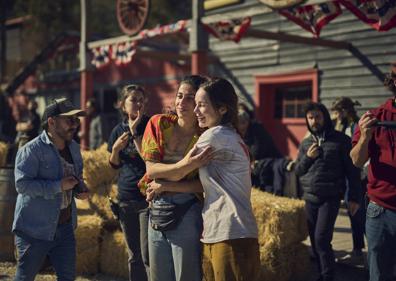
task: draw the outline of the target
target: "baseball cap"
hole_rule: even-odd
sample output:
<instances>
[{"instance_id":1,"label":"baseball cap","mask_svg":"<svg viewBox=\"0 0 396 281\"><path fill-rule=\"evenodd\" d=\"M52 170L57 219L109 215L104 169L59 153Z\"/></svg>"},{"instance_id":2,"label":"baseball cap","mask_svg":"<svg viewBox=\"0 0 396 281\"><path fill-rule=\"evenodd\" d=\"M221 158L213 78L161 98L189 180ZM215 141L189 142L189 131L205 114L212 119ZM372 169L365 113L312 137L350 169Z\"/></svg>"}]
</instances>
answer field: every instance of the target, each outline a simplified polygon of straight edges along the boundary
<instances>
[{"instance_id":1,"label":"baseball cap","mask_svg":"<svg viewBox=\"0 0 396 281\"><path fill-rule=\"evenodd\" d=\"M48 118L50 117L61 116L85 116L86 114L84 111L74 106L69 100L65 98L60 98L62 99L55 99L53 103L49 104L45 109L42 120L44 124L45 123L46 123Z\"/></svg>"},{"instance_id":2,"label":"baseball cap","mask_svg":"<svg viewBox=\"0 0 396 281\"><path fill-rule=\"evenodd\" d=\"M353 101L348 97L339 97L332 103L331 110L344 110L353 109L355 105L356 106L360 106L361 104L357 101Z\"/></svg>"}]
</instances>

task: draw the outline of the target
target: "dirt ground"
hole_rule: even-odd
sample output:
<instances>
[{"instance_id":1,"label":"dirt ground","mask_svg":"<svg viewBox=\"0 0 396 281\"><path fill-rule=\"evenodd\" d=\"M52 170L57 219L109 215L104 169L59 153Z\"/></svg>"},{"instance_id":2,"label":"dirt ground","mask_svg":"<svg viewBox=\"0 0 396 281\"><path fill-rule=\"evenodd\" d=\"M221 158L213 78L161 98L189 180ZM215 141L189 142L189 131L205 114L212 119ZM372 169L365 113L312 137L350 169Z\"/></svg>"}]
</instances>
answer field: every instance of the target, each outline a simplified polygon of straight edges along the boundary
<instances>
[{"instance_id":1,"label":"dirt ground","mask_svg":"<svg viewBox=\"0 0 396 281\"><path fill-rule=\"evenodd\" d=\"M16 269L15 263L9 262L0 262L0 280L3 281L12 281L14 277ZM78 276L75 281L126 281L126 279L122 279L102 274L96 274L98 275L90 276ZM50 271L46 271L41 273L36 277L35 281L56 281L56 277L53 272Z\"/></svg>"}]
</instances>

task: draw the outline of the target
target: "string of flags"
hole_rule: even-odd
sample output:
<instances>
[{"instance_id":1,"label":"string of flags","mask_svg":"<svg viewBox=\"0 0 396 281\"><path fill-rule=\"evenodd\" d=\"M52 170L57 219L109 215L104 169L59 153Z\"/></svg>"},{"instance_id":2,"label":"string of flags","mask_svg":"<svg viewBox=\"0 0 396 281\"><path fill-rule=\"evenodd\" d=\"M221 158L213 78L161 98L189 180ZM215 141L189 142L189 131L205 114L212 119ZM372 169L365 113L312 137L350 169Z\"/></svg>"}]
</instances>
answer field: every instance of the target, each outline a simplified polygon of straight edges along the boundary
<instances>
[{"instance_id":1,"label":"string of flags","mask_svg":"<svg viewBox=\"0 0 396 281\"><path fill-rule=\"evenodd\" d=\"M136 42L126 42L122 43L114 44L110 45L106 45L95 48L92 50L93 56L91 63L97 68L102 68L107 65L112 61L119 66L129 64L132 60L133 56L136 52Z\"/></svg>"},{"instance_id":2,"label":"string of flags","mask_svg":"<svg viewBox=\"0 0 396 281\"><path fill-rule=\"evenodd\" d=\"M280 10L278 13L299 25L306 30L314 34L315 37L319 37L320 31L323 27L342 13L341 6L342 5L356 16L362 21L370 25L378 31L386 31L396 26L396 0L338 0L325 3L301 6Z\"/></svg>"},{"instance_id":3,"label":"string of flags","mask_svg":"<svg viewBox=\"0 0 396 281\"><path fill-rule=\"evenodd\" d=\"M91 62L95 67L99 69L104 67L112 61L119 66L125 65L131 63L133 57L136 52L137 40L132 42L126 42L115 44L101 46L96 48L92 49L92 54L93 56ZM158 26L152 29L146 29L141 31L138 36L138 40L153 37L160 35L174 33L183 31L186 29L188 21L184 20L181 20L177 22L172 24L162 26Z\"/></svg>"},{"instance_id":4,"label":"string of flags","mask_svg":"<svg viewBox=\"0 0 396 281\"><path fill-rule=\"evenodd\" d=\"M362 21L368 24L378 31L386 31L396 26L396 0L337 0L324 3L287 8L278 10L278 13L310 32L316 37L319 37L322 28L337 17L342 14L342 6L351 12ZM136 41L102 46L92 49L93 58L91 63L97 68L101 68L107 65L112 61L117 65L125 65L131 62L136 51L137 41L141 39L149 38L161 35L186 31L188 24L188 20L181 20L175 23L144 30L140 32ZM208 24L204 24L205 29L210 33L221 40L230 40L238 43L246 33L251 24L251 17L247 17L239 19L224 20Z\"/></svg>"}]
</instances>

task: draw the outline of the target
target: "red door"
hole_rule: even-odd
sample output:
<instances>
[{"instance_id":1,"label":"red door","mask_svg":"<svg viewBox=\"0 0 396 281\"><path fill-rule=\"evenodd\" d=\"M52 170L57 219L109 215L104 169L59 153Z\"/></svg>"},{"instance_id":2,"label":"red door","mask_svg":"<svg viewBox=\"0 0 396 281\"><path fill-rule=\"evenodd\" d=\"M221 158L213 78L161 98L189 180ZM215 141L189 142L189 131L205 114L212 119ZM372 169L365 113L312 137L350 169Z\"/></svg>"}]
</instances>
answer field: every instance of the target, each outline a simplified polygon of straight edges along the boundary
<instances>
[{"instance_id":1,"label":"red door","mask_svg":"<svg viewBox=\"0 0 396 281\"><path fill-rule=\"evenodd\" d=\"M260 75L256 76L256 115L258 119L264 126L271 135L275 143L282 154L293 159L297 158L298 148L307 131L304 113L304 106L309 101L318 101L318 81L316 68L298 72L275 75Z\"/></svg>"}]
</instances>

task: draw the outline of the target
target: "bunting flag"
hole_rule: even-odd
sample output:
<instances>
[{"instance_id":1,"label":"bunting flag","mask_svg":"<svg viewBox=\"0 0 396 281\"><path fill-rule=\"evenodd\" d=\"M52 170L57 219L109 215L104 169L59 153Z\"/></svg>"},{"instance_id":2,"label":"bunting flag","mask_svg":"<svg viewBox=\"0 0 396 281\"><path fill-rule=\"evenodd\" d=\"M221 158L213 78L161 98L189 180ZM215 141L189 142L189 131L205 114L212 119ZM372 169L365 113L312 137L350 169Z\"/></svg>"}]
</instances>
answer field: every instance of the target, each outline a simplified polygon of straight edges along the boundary
<instances>
[{"instance_id":1,"label":"bunting flag","mask_svg":"<svg viewBox=\"0 0 396 281\"><path fill-rule=\"evenodd\" d=\"M238 43L243 36L245 34L251 23L251 17L247 17L242 19L224 20L217 22L208 24L204 24L205 29L212 34L217 38L221 40L231 40Z\"/></svg>"},{"instance_id":2,"label":"bunting flag","mask_svg":"<svg viewBox=\"0 0 396 281\"><path fill-rule=\"evenodd\" d=\"M96 48L92 49L93 54L93 58L91 62L96 68L101 68L107 65L110 61L110 46L103 46Z\"/></svg>"},{"instance_id":3,"label":"bunting flag","mask_svg":"<svg viewBox=\"0 0 396 281\"><path fill-rule=\"evenodd\" d=\"M140 38L147 38L154 37L160 35L173 33L180 32L185 30L187 25L187 21L185 20L180 20L177 22L172 24L160 26L158 26L152 29L145 29L140 32L139 35Z\"/></svg>"},{"instance_id":4,"label":"bunting flag","mask_svg":"<svg viewBox=\"0 0 396 281\"><path fill-rule=\"evenodd\" d=\"M278 13L299 25L306 30L314 34L315 37L319 37L321 29L332 20L338 16L342 13L340 5L336 2L329 2L320 4L309 5L281 10Z\"/></svg>"},{"instance_id":5,"label":"bunting flag","mask_svg":"<svg viewBox=\"0 0 396 281\"><path fill-rule=\"evenodd\" d=\"M340 3L359 18L359 19L368 24L378 31L386 31L396 26L396 0L339 0L339 4Z\"/></svg>"},{"instance_id":6,"label":"bunting flag","mask_svg":"<svg viewBox=\"0 0 396 281\"><path fill-rule=\"evenodd\" d=\"M125 42L127 43L114 44L112 47L111 57L115 62L116 65L124 65L130 63L132 60L133 55L136 53L136 42Z\"/></svg>"},{"instance_id":7,"label":"bunting flag","mask_svg":"<svg viewBox=\"0 0 396 281\"><path fill-rule=\"evenodd\" d=\"M127 64L131 62L134 54L136 53L136 48L137 42L125 42L123 43L103 46L96 48L92 50L93 54L93 58L91 62L97 69L102 68L112 61L118 66Z\"/></svg>"}]
</instances>

